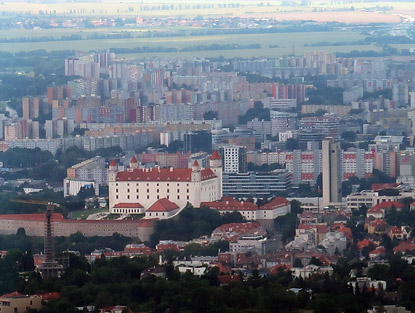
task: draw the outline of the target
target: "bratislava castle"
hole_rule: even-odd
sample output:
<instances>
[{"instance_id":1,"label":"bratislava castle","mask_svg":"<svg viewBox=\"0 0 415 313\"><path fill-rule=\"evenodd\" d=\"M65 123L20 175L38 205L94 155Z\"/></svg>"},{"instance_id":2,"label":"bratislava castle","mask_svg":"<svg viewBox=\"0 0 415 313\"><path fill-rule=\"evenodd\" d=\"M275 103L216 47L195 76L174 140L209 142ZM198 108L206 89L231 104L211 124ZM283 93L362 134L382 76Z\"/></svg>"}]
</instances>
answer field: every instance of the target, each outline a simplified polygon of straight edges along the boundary
<instances>
[{"instance_id":1,"label":"bratislava castle","mask_svg":"<svg viewBox=\"0 0 415 313\"><path fill-rule=\"evenodd\" d=\"M110 213L121 214L138 214L143 213L159 200L166 198L171 202L176 204L179 208L183 208L188 202L195 207L199 207L201 202L206 202L220 200L222 196L222 162L221 157L217 151L213 151L209 162L210 168L203 169L196 160L191 168L140 168L135 156L131 159L129 168L123 171L118 171L115 161L111 161L109 168L108 180L109 182L109 203Z\"/></svg>"}]
</instances>

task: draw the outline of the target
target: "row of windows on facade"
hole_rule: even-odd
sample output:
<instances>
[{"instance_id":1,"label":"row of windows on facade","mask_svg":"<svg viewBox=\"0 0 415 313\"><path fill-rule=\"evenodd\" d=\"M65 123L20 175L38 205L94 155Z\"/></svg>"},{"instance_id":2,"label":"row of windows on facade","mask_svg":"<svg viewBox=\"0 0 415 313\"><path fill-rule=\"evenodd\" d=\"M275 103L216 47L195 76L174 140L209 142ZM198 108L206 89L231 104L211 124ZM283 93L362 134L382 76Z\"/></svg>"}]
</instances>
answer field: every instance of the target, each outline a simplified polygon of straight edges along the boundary
<instances>
[{"instance_id":1,"label":"row of windows on facade","mask_svg":"<svg viewBox=\"0 0 415 313\"><path fill-rule=\"evenodd\" d=\"M186 197L186 200L190 200L190 196L188 194ZM126 197L127 199L131 199L130 195L127 195ZM148 199L149 201L150 197L148 194L146 197L147 201ZM157 201L158 199L159 201L160 197L158 194L156 197ZM117 195L114 197L118 200L119 199L119 195ZM180 200L180 195L177 195L177 200ZM168 195L167 194L167 199L170 200L170 196ZM139 199L139 195L136 195L136 199Z\"/></svg>"},{"instance_id":2,"label":"row of windows on facade","mask_svg":"<svg viewBox=\"0 0 415 313\"><path fill-rule=\"evenodd\" d=\"M113 209L113 212L116 213L140 213L140 209Z\"/></svg>"},{"instance_id":3,"label":"row of windows on facade","mask_svg":"<svg viewBox=\"0 0 415 313\"><path fill-rule=\"evenodd\" d=\"M156 189L156 192L158 193L161 191L158 189ZM115 192L118 193L119 191L119 189L116 189ZM130 193L130 189L127 189L127 193ZM139 189L136 189L136 193L139 193ZM189 193L189 189L186 189L186 193ZM170 189L167 189L167 193L171 192L170 191ZM177 189L177 193L180 193L180 191L181 190ZM148 194L150 192L148 188L147 191ZM210 187L209 188L210 190Z\"/></svg>"},{"instance_id":4,"label":"row of windows on facade","mask_svg":"<svg viewBox=\"0 0 415 313\"><path fill-rule=\"evenodd\" d=\"M158 187L161 185L158 183L155 185ZM131 186L130 185L130 183L127 183L127 187ZM180 183L177 183L177 187L181 186L180 185ZM167 187L171 186L169 185L171 184L167 183ZM189 183L188 184L187 182L186 187L189 187ZM137 188L139 185L139 183L136 183ZM118 186L118 183L115 183L115 186ZM146 186L149 187L149 183L147 183Z\"/></svg>"}]
</instances>

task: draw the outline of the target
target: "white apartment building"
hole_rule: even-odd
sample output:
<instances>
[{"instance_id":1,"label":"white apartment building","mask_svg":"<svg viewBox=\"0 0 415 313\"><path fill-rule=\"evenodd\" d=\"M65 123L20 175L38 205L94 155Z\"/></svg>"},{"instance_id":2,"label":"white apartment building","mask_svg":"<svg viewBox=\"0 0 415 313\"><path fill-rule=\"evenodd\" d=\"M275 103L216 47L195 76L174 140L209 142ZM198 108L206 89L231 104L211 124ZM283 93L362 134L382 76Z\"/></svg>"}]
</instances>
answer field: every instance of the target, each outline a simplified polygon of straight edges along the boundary
<instances>
[{"instance_id":1,"label":"white apartment building","mask_svg":"<svg viewBox=\"0 0 415 313\"><path fill-rule=\"evenodd\" d=\"M244 147L238 146L231 145L227 146L222 146L223 160L224 163L223 166L224 173L238 173L245 172L246 159L246 155Z\"/></svg>"},{"instance_id":2,"label":"white apartment building","mask_svg":"<svg viewBox=\"0 0 415 313\"><path fill-rule=\"evenodd\" d=\"M114 161L111 162L109 169L109 203L110 213L121 214L138 214L146 212L151 206L159 200L165 198L181 209L189 203L195 207L199 207L201 202L207 202L219 200L222 196L222 164L220 154L215 150L210 159L210 168L206 169L201 168L196 160L191 168L138 168L138 163L134 156L130 163L130 168L123 171L117 171L117 167Z\"/></svg>"},{"instance_id":3,"label":"white apartment building","mask_svg":"<svg viewBox=\"0 0 415 313\"><path fill-rule=\"evenodd\" d=\"M380 203L386 202L397 201L404 198L409 197L415 197L415 192L413 191L406 192L404 191L399 192L399 194L395 196L380 195L379 192L368 190L363 190L363 191L350 194L346 198L346 205L347 209L353 210L358 209L363 205L370 208Z\"/></svg>"}]
</instances>

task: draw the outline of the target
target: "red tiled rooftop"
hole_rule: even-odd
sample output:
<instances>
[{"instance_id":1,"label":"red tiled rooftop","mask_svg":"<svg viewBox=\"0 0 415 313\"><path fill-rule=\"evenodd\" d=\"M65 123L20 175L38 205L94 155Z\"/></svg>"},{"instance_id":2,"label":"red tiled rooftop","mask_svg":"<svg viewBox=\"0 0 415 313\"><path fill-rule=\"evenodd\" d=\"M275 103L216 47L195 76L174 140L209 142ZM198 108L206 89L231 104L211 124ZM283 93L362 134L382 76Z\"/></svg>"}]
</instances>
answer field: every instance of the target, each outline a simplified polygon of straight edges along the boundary
<instances>
[{"instance_id":1,"label":"red tiled rooftop","mask_svg":"<svg viewBox=\"0 0 415 313\"><path fill-rule=\"evenodd\" d=\"M40 221L44 221L45 219L45 214L41 213L35 213L31 214L4 214L0 215L0 220L21 220ZM52 213L52 221L63 221L66 219L59 213Z\"/></svg>"},{"instance_id":2,"label":"red tiled rooftop","mask_svg":"<svg viewBox=\"0 0 415 313\"><path fill-rule=\"evenodd\" d=\"M27 297L27 296L20 293L16 291L13 292L9 293L8 293L1 296L3 298L23 298Z\"/></svg>"},{"instance_id":3,"label":"red tiled rooftop","mask_svg":"<svg viewBox=\"0 0 415 313\"><path fill-rule=\"evenodd\" d=\"M367 214L370 213L378 214L382 214L384 213L382 209L378 207L374 206L376 207L373 207L367 210Z\"/></svg>"},{"instance_id":4,"label":"red tiled rooftop","mask_svg":"<svg viewBox=\"0 0 415 313\"><path fill-rule=\"evenodd\" d=\"M206 206L212 209L220 210L233 211L254 211L258 210L258 209L257 205L251 202L245 201L239 201L233 198L229 197L222 197L222 199L218 201L208 202L203 202L199 205L202 206Z\"/></svg>"},{"instance_id":5,"label":"red tiled rooftop","mask_svg":"<svg viewBox=\"0 0 415 313\"><path fill-rule=\"evenodd\" d=\"M222 275L217 277L221 285L226 285L232 283L230 282L235 282L240 283L241 281L239 276L237 275Z\"/></svg>"},{"instance_id":6,"label":"red tiled rooftop","mask_svg":"<svg viewBox=\"0 0 415 313\"><path fill-rule=\"evenodd\" d=\"M360 241L357 244L357 246L360 250L370 245L375 245L371 240L367 239L364 239Z\"/></svg>"},{"instance_id":7,"label":"red tiled rooftop","mask_svg":"<svg viewBox=\"0 0 415 313\"><path fill-rule=\"evenodd\" d=\"M298 229L302 229L307 230L315 228L315 225L313 224L299 224L298 227Z\"/></svg>"},{"instance_id":8,"label":"red tiled rooftop","mask_svg":"<svg viewBox=\"0 0 415 313\"><path fill-rule=\"evenodd\" d=\"M269 273L273 275L276 274L277 274L281 271L285 271L290 269L291 267L291 265L281 264L279 264L274 266L269 269Z\"/></svg>"},{"instance_id":9,"label":"red tiled rooftop","mask_svg":"<svg viewBox=\"0 0 415 313\"><path fill-rule=\"evenodd\" d=\"M39 294L35 295L38 296L42 298L42 301L59 300L61 296L59 292L51 292L49 293Z\"/></svg>"},{"instance_id":10,"label":"red tiled rooftop","mask_svg":"<svg viewBox=\"0 0 415 313\"><path fill-rule=\"evenodd\" d=\"M415 249L415 243L405 241L403 242L402 242L393 249L395 251L393 252L397 252L414 251Z\"/></svg>"},{"instance_id":11,"label":"red tiled rooftop","mask_svg":"<svg viewBox=\"0 0 415 313\"><path fill-rule=\"evenodd\" d=\"M214 150L210 158L212 160L221 160L221 156L219 154L217 150Z\"/></svg>"},{"instance_id":12,"label":"red tiled rooftop","mask_svg":"<svg viewBox=\"0 0 415 313\"><path fill-rule=\"evenodd\" d=\"M328 232L328 228L327 225L316 225L317 231L317 233L323 234Z\"/></svg>"},{"instance_id":13,"label":"red tiled rooftop","mask_svg":"<svg viewBox=\"0 0 415 313\"><path fill-rule=\"evenodd\" d=\"M377 248L369 253L370 254L379 255L384 254L386 253L386 249L383 247L381 246Z\"/></svg>"},{"instance_id":14,"label":"red tiled rooftop","mask_svg":"<svg viewBox=\"0 0 415 313\"><path fill-rule=\"evenodd\" d=\"M307 211L305 212L303 212L300 216L300 218L313 218L317 217L311 212Z\"/></svg>"},{"instance_id":15,"label":"red tiled rooftop","mask_svg":"<svg viewBox=\"0 0 415 313\"><path fill-rule=\"evenodd\" d=\"M400 185L396 183L374 183L376 184L372 184L371 187L373 191L376 191L384 189L396 188L396 187Z\"/></svg>"},{"instance_id":16,"label":"red tiled rooftop","mask_svg":"<svg viewBox=\"0 0 415 313\"><path fill-rule=\"evenodd\" d=\"M119 181L187 181L191 182L192 169L182 168L153 168L149 169L136 169L118 172L116 180ZM207 180L216 177L215 173L210 169L201 169L201 180Z\"/></svg>"},{"instance_id":17,"label":"red tiled rooftop","mask_svg":"<svg viewBox=\"0 0 415 313\"><path fill-rule=\"evenodd\" d=\"M172 202L166 198L162 198L155 202L146 212L169 212L175 210L179 208L178 205Z\"/></svg>"},{"instance_id":18,"label":"red tiled rooftop","mask_svg":"<svg viewBox=\"0 0 415 313\"><path fill-rule=\"evenodd\" d=\"M265 204L260 207L260 209L265 210L272 210L278 207L289 205L290 205L290 203L286 198L280 197L274 197L270 202Z\"/></svg>"},{"instance_id":19,"label":"red tiled rooftop","mask_svg":"<svg viewBox=\"0 0 415 313\"><path fill-rule=\"evenodd\" d=\"M111 166L117 166L116 162L114 161L116 160L111 160L110 164L108 165Z\"/></svg>"},{"instance_id":20,"label":"red tiled rooftop","mask_svg":"<svg viewBox=\"0 0 415 313\"><path fill-rule=\"evenodd\" d=\"M115 205L114 208L143 208L143 206L139 203L119 203Z\"/></svg>"},{"instance_id":21,"label":"red tiled rooftop","mask_svg":"<svg viewBox=\"0 0 415 313\"><path fill-rule=\"evenodd\" d=\"M404 208L404 204L398 201L384 201L386 202L381 202L373 207L371 208L374 209L385 209L394 207L397 208Z\"/></svg>"},{"instance_id":22,"label":"red tiled rooftop","mask_svg":"<svg viewBox=\"0 0 415 313\"><path fill-rule=\"evenodd\" d=\"M130 161L130 163L138 163L136 158L134 154Z\"/></svg>"},{"instance_id":23,"label":"red tiled rooftop","mask_svg":"<svg viewBox=\"0 0 415 313\"><path fill-rule=\"evenodd\" d=\"M52 221L71 224L72 223L81 224L79 223L92 224L103 224L107 223L116 224L122 224L129 223L136 224L140 227L152 227L154 222L158 219L124 220L87 220L65 219L60 213L53 213L52 217ZM37 221L45 221L45 215L36 213L34 214L10 214L0 215L0 220L16 220Z\"/></svg>"},{"instance_id":24,"label":"red tiled rooftop","mask_svg":"<svg viewBox=\"0 0 415 313\"><path fill-rule=\"evenodd\" d=\"M193 163L194 168L195 167L199 167L200 166L198 161L196 159Z\"/></svg>"}]
</instances>

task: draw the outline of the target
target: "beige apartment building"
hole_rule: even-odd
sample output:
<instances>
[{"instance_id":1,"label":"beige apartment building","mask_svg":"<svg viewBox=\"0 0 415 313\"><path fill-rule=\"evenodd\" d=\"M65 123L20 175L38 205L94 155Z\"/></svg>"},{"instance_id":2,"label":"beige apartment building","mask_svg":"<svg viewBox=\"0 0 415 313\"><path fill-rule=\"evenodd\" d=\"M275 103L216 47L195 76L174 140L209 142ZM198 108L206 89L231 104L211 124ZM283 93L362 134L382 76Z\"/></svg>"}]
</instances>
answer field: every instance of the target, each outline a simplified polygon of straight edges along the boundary
<instances>
[{"instance_id":1,"label":"beige apartment building","mask_svg":"<svg viewBox=\"0 0 415 313\"><path fill-rule=\"evenodd\" d=\"M37 310L42 308L41 297L33 295L24 295L17 292L6 294L0 297L0 313L22 313L26 312L30 309Z\"/></svg>"}]
</instances>

